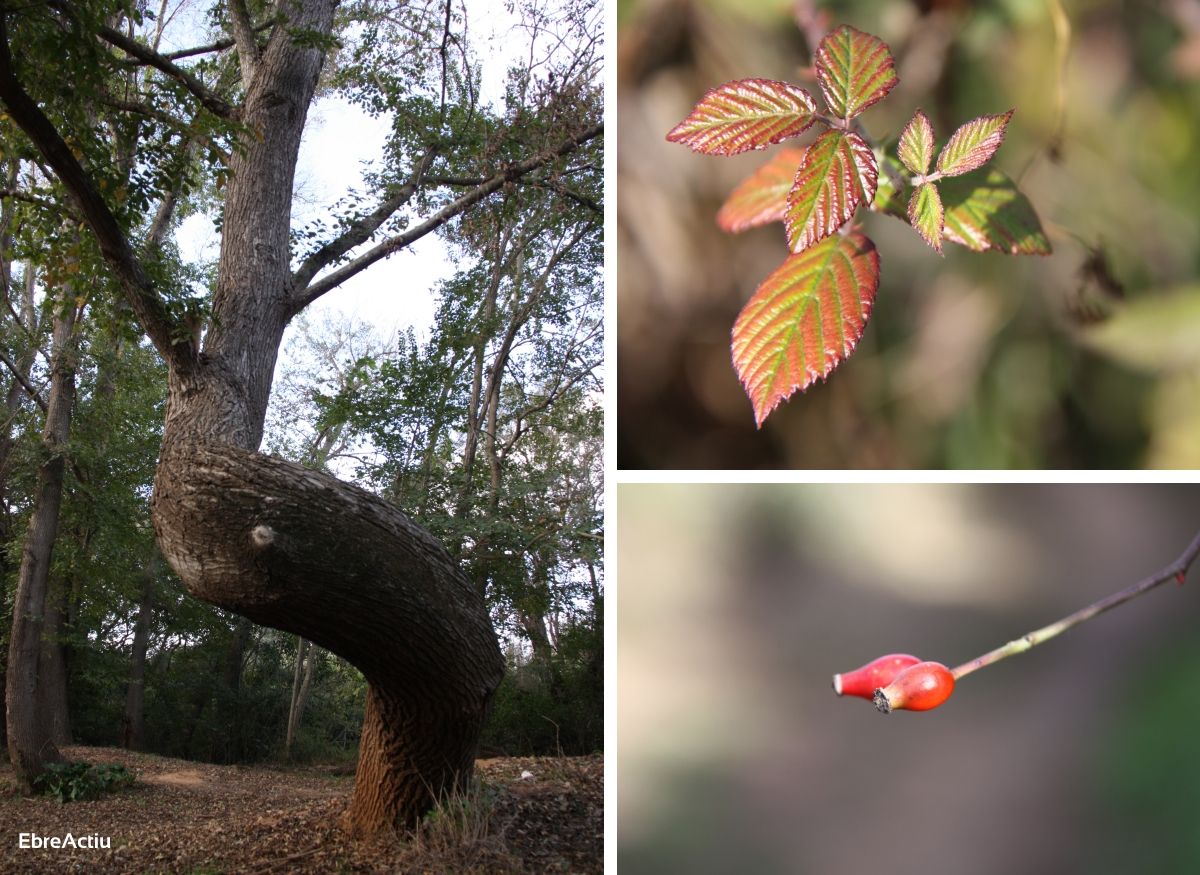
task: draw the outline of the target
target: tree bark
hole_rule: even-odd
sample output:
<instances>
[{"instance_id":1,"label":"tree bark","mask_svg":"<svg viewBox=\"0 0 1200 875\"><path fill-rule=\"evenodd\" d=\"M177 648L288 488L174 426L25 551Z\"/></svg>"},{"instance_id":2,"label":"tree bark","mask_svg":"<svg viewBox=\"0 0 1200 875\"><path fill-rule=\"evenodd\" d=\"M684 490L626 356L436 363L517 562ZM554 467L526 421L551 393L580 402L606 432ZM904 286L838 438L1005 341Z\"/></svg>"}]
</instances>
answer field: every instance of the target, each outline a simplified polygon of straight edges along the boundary
<instances>
[{"instance_id":1,"label":"tree bark","mask_svg":"<svg viewBox=\"0 0 1200 875\"><path fill-rule=\"evenodd\" d=\"M39 666L38 703L41 713L40 718L50 738L56 746L61 747L72 743L67 689L68 685L68 655L64 639L69 625L68 598L68 588L65 581L56 576L48 585L42 636L42 649Z\"/></svg>"},{"instance_id":2,"label":"tree bark","mask_svg":"<svg viewBox=\"0 0 1200 875\"><path fill-rule=\"evenodd\" d=\"M131 750L142 750L144 746L144 705L146 656L148 649L151 617L154 603L154 586L159 558L155 550L143 572L143 583L132 643L129 676L127 685L125 706L122 721L122 747Z\"/></svg>"},{"instance_id":3,"label":"tree bark","mask_svg":"<svg viewBox=\"0 0 1200 875\"><path fill-rule=\"evenodd\" d=\"M45 764L63 759L40 716L40 661L49 569L61 505L66 449L75 394L74 349L75 308L69 293L60 302L53 329L51 383L47 414L42 436L43 462L39 465L33 508L23 550L15 599L6 678L6 715L9 756L19 781L29 791L33 782L44 770Z\"/></svg>"},{"instance_id":4,"label":"tree bark","mask_svg":"<svg viewBox=\"0 0 1200 875\"><path fill-rule=\"evenodd\" d=\"M353 833L363 833L415 822L428 808L435 795L468 779L484 719L504 664L482 599L439 543L396 508L368 492L302 466L233 447L197 443L182 452L177 444L165 446L156 481L155 519L162 551L195 595L258 622L290 631L342 656L362 670L370 685L356 788L345 823Z\"/></svg>"}]
</instances>

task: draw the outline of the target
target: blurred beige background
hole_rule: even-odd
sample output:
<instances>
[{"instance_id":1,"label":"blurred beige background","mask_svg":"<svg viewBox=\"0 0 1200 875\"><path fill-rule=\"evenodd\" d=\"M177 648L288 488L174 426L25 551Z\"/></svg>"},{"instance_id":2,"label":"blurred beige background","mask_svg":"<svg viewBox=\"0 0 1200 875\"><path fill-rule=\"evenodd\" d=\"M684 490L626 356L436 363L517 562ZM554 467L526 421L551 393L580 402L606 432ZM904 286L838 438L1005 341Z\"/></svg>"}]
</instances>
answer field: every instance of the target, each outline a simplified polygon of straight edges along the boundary
<instances>
[{"instance_id":1,"label":"blurred beige background","mask_svg":"<svg viewBox=\"0 0 1200 875\"><path fill-rule=\"evenodd\" d=\"M955 666L1152 573L1175 559L1200 527L1200 487L1053 485L623 485L618 486L619 843L621 872L925 873L1200 872L1200 751L1194 739L1200 715L1200 568L1181 589L1171 583L1035 649L965 677L948 703L933 712L879 715L866 700L836 698L829 679L887 652L910 652Z\"/></svg>"},{"instance_id":2,"label":"blurred beige background","mask_svg":"<svg viewBox=\"0 0 1200 875\"><path fill-rule=\"evenodd\" d=\"M1200 1L1030 0L854 0L818 3L775 0L621 0L618 39L618 461L621 468L1200 468L1200 63ZM731 79L753 76L784 79L812 89L809 50L792 14L796 7L827 15L815 28L848 23L882 37L891 47L901 83L861 120L875 139L895 137L918 106L931 116L940 145L958 125L980 115L1017 108L994 164L1016 180L1036 207L1056 252L1047 258L976 254L950 244L940 259L903 222L873 213L861 219L881 254L882 281L865 335L853 355L820 384L782 404L759 432L730 361L730 331L739 309L786 254L779 224L733 236L719 231L713 217L729 192L772 154L771 150L726 158L697 155L664 139L707 90ZM1066 30L1054 25L1058 8L1065 13ZM1059 53L1067 59L1059 91Z\"/></svg>"}]
</instances>

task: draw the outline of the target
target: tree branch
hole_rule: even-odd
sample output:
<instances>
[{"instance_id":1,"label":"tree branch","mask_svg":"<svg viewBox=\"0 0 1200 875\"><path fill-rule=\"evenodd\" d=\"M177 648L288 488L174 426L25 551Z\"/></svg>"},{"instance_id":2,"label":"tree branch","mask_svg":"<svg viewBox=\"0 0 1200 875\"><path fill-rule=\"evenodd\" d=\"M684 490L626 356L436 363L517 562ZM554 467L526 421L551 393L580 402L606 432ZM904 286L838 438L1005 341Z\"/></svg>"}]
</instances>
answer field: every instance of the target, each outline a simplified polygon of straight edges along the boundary
<instances>
[{"instance_id":1,"label":"tree branch","mask_svg":"<svg viewBox=\"0 0 1200 875\"><path fill-rule=\"evenodd\" d=\"M53 202L30 194L22 190L9 188L4 188L0 190L0 198L4 198L21 201L35 205L50 212L57 214L64 212L62 205Z\"/></svg>"},{"instance_id":2,"label":"tree branch","mask_svg":"<svg viewBox=\"0 0 1200 875\"><path fill-rule=\"evenodd\" d=\"M203 54L218 52L236 46L236 39L229 37L209 44L162 54L163 58L172 61ZM258 26L251 28L251 33L256 34L269 29L276 24L273 18Z\"/></svg>"},{"instance_id":3,"label":"tree branch","mask_svg":"<svg viewBox=\"0 0 1200 875\"><path fill-rule=\"evenodd\" d=\"M431 149L421 160L406 183L392 196L379 205L373 212L353 223L342 235L323 245L303 262L292 277L292 289L305 289L320 270L332 263L355 247L367 241L377 229L409 201L422 181L424 174L434 157L434 153Z\"/></svg>"},{"instance_id":4,"label":"tree branch","mask_svg":"<svg viewBox=\"0 0 1200 875\"><path fill-rule=\"evenodd\" d=\"M48 409L47 402L41 397L37 390L19 370L6 354L0 351L0 363L3 363L25 392L45 413Z\"/></svg>"},{"instance_id":5,"label":"tree branch","mask_svg":"<svg viewBox=\"0 0 1200 875\"><path fill-rule=\"evenodd\" d=\"M309 304L374 263L400 250L437 229L479 201L498 190L507 182L515 182L525 175L557 158L571 153L587 142L602 134L604 123L597 123L565 141L552 151L538 154L524 161L509 166L486 180L480 185L451 202L426 220L402 233L382 242L345 265L310 284L307 288L294 292L291 311L294 315Z\"/></svg>"},{"instance_id":6,"label":"tree branch","mask_svg":"<svg viewBox=\"0 0 1200 875\"><path fill-rule=\"evenodd\" d=\"M952 673L956 681L975 671L1013 655L1024 652L1074 627L1151 590L1165 582L1173 580L1182 585L1191 566L1200 555L1200 533L1198 533L1179 558L1159 571L1116 593L1083 608L1056 622L1029 633L954 669Z\"/></svg>"},{"instance_id":7,"label":"tree branch","mask_svg":"<svg viewBox=\"0 0 1200 875\"><path fill-rule=\"evenodd\" d=\"M257 70L261 54L255 38L255 32L244 0L229 0L228 6L245 89L249 89Z\"/></svg>"},{"instance_id":8,"label":"tree branch","mask_svg":"<svg viewBox=\"0 0 1200 875\"><path fill-rule=\"evenodd\" d=\"M144 63L157 69L178 81L199 100L210 111L223 118L233 118L236 114L235 108L219 97L191 74L162 55L108 26L101 26L96 32L105 41ZM48 0L49 6L62 12L74 18L74 9L64 0Z\"/></svg>"},{"instance_id":9,"label":"tree branch","mask_svg":"<svg viewBox=\"0 0 1200 875\"><path fill-rule=\"evenodd\" d=\"M11 117L25 133L62 183L94 234L105 258L113 269L142 326L160 354L170 365L186 370L195 364L196 351L189 340L176 344L172 338L176 331L175 322L130 245L117 220L100 195L87 171L80 164L57 130L25 90L13 70L6 19L0 14L0 97Z\"/></svg>"}]
</instances>

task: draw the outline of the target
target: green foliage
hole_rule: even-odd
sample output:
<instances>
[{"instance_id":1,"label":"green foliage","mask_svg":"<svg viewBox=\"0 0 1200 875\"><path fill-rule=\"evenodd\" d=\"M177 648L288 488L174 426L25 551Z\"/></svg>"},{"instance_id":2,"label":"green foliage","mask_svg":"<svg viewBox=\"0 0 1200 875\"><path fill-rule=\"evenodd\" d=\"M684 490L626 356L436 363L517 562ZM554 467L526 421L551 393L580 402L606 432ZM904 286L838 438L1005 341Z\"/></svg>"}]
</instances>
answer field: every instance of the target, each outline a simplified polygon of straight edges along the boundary
<instances>
[{"instance_id":1,"label":"green foliage","mask_svg":"<svg viewBox=\"0 0 1200 875\"><path fill-rule=\"evenodd\" d=\"M482 748L515 756L560 754L581 756L603 749L603 642L602 607L601 603L594 618L581 619L559 633L556 650L551 655L529 656L511 649L507 655L508 670L497 693L483 737Z\"/></svg>"},{"instance_id":2,"label":"green foliage","mask_svg":"<svg viewBox=\"0 0 1200 875\"><path fill-rule=\"evenodd\" d=\"M1026 199L1003 177L989 176L981 187L976 179L950 192L939 191L936 181L969 173L987 164L1002 142L1012 112L973 119L956 130L938 156L935 173L928 173L934 150L934 128L919 109L898 138L899 163L869 143L854 118L886 97L898 82L889 48L876 37L844 25L825 35L816 50L815 71L830 116L820 114L812 97L802 88L774 80L750 79L730 82L708 93L666 137L704 154L727 155L766 147L802 133L815 124L826 129L802 152L786 152L740 185L718 213L718 224L734 232L782 218L793 257L761 285L735 323L732 348L735 367L750 399L759 427L782 400L824 376L851 352L861 335L879 277L877 255L868 272L853 268L831 273L829 256L840 250L821 242L848 226L861 205L904 218L939 255L944 238L978 251L993 249L1014 254L1050 251L1038 221ZM817 257L799 260L795 256L821 246ZM788 166L796 167L789 187L786 183ZM867 263L846 258L847 265Z\"/></svg>"},{"instance_id":3,"label":"green foliage","mask_svg":"<svg viewBox=\"0 0 1200 875\"><path fill-rule=\"evenodd\" d=\"M134 776L121 764L91 765L83 762L73 763L50 763L34 783L34 789L38 792L55 797L61 803L94 799L105 793L113 792L134 782Z\"/></svg>"}]
</instances>

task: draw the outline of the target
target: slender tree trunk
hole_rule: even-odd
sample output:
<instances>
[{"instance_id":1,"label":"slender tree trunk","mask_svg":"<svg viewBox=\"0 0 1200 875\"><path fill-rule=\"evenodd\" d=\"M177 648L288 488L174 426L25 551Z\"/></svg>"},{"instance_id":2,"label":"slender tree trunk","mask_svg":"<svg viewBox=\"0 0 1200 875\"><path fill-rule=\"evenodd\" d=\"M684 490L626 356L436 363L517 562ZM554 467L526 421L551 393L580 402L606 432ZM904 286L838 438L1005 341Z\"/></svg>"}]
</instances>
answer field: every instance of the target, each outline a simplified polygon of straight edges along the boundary
<instances>
[{"instance_id":1,"label":"slender tree trunk","mask_svg":"<svg viewBox=\"0 0 1200 875\"><path fill-rule=\"evenodd\" d=\"M55 317L52 348L51 386L42 438L43 462L39 465L33 509L24 545L15 598L6 683L6 716L10 759L20 782L28 790L47 764L62 759L39 712L40 660L49 568L61 504L66 450L75 391L74 354L74 330L76 311L69 293L60 305L60 314Z\"/></svg>"},{"instance_id":2,"label":"slender tree trunk","mask_svg":"<svg viewBox=\"0 0 1200 875\"><path fill-rule=\"evenodd\" d=\"M156 549L152 554L143 572L143 583L132 643L129 674L127 685L125 706L122 721L122 746L131 750L142 750L144 746L144 707L146 659L154 600L154 594L159 558Z\"/></svg>"},{"instance_id":3,"label":"slender tree trunk","mask_svg":"<svg viewBox=\"0 0 1200 875\"><path fill-rule=\"evenodd\" d=\"M292 756L292 749L307 702L315 669L315 646L301 637L298 642L292 694L288 719L285 742L285 756L289 761Z\"/></svg>"},{"instance_id":4,"label":"slender tree trunk","mask_svg":"<svg viewBox=\"0 0 1200 875\"><path fill-rule=\"evenodd\" d=\"M0 432L0 535L0 606L7 604L5 585L16 562L11 543L13 535L13 523L8 494L8 479L12 469L12 451L15 444L11 430L11 424L26 393L23 383L27 384L36 352L33 342L27 341L16 364L17 373L12 376L5 398L6 419L10 425ZM34 302L36 271L31 263L26 266L19 312L19 326L32 337L38 331ZM11 638L11 615L4 618L4 634L0 636L0 652L7 654ZM6 238L0 264L3 268L5 281L11 280L11 263L7 260L9 243ZM7 671L8 659L0 660L0 690L7 689ZM0 745L7 755L7 720L0 720ZM11 206L6 200L5 207Z\"/></svg>"},{"instance_id":5,"label":"slender tree trunk","mask_svg":"<svg viewBox=\"0 0 1200 875\"><path fill-rule=\"evenodd\" d=\"M42 652L40 657L38 695L42 722L55 745L61 747L72 743L67 690L68 686L68 654L64 639L69 626L68 591L67 583L55 574L48 586L42 637Z\"/></svg>"}]
</instances>

